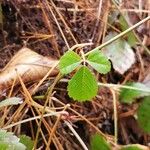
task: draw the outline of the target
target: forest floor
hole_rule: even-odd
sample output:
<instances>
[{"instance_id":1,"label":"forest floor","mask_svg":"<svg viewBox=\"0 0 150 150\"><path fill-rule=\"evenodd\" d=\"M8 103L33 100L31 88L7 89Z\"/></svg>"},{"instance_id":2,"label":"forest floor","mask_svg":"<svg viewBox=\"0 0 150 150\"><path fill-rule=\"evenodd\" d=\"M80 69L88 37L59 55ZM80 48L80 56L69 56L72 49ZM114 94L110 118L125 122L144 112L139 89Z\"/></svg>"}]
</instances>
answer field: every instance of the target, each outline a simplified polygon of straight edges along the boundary
<instances>
[{"instance_id":1,"label":"forest floor","mask_svg":"<svg viewBox=\"0 0 150 150\"><path fill-rule=\"evenodd\" d=\"M87 52L105 42L105 37L111 32L119 33L123 32L121 27L119 18L122 14L127 16L129 27L135 24L150 14L150 2L147 0L140 1L134 0L123 0L122 2L116 1L117 6L109 0L37 0L3 0L1 3L2 11L3 17L2 15L0 30L0 69L2 70L14 55L23 47L27 47L44 56L50 56L58 60L66 51L76 44L85 43L93 43L93 45L86 46L82 49ZM66 104L70 104L70 107L65 110L69 113L69 117L61 120L56 119L56 117L49 117L42 120L41 130L37 146L44 150L49 139L50 131L54 131L51 144L51 149L81 150L82 148L78 140L74 136L65 123L64 119L69 120L75 130L87 146L90 147L90 139L93 134L103 132L106 136L110 137L113 143L114 130L114 117L113 94L112 89L105 87L101 87L96 97L91 101L80 103L69 98L67 90L67 83L63 82L59 82L54 89L55 92L51 95L52 99L51 108L55 110L59 109L63 110ZM148 21L133 30L141 42L136 42L132 48L135 55L135 62L124 73L120 73L112 67L111 71L106 75L95 74L97 79L101 83L123 84L128 81L143 82L150 72L150 56L140 43L142 43L148 50L150 46L150 21ZM118 134L118 145L136 144L140 144L148 146L150 142L150 136L144 133L137 123L135 115L136 110L141 99L137 99L137 101L131 104L124 104L119 102L118 91L116 91L117 102L118 124L117 130ZM15 122L38 115L39 115L35 108L26 104L24 105L8 107L3 110L0 110L0 115L5 115L4 122L0 125L3 127ZM16 135L25 134L35 140L38 126L37 121L31 121L14 127L9 130L15 133ZM47 92L47 84L50 84L49 79L46 79L33 96L34 100L41 105L44 106L44 100L39 97ZM17 85L12 92L12 96L25 98L20 85ZM37 82L26 84L28 89L37 84ZM8 95L9 92L4 95L0 99L5 99ZM126 36L122 37L122 39L127 40ZM70 78L72 76L66 76L66 78ZM57 125L55 129L53 127Z\"/></svg>"}]
</instances>

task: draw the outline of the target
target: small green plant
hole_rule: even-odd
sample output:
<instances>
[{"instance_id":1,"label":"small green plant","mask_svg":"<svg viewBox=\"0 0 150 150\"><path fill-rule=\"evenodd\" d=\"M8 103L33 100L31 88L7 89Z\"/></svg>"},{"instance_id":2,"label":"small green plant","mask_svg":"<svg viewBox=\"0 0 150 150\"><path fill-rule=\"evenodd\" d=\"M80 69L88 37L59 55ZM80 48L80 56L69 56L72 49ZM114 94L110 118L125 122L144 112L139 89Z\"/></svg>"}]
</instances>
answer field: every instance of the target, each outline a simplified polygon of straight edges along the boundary
<instances>
[{"instance_id":1,"label":"small green plant","mask_svg":"<svg viewBox=\"0 0 150 150\"><path fill-rule=\"evenodd\" d=\"M127 38L127 42L131 45L129 46L132 46L136 45L137 40L134 34L132 33L134 32L128 32L130 33L126 34ZM123 32L124 31L126 30L130 27L129 26L126 19L122 16L120 16L119 19L120 26ZM126 14L127 19L128 17L128 15Z\"/></svg>"},{"instance_id":2,"label":"small green plant","mask_svg":"<svg viewBox=\"0 0 150 150\"><path fill-rule=\"evenodd\" d=\"M150 132L150 96L146 97L145 97L141 103L137 111L137 115L138 119L137 119L140 126L143 130L144 131L149 134Z\"/></svg>"},{"instance_id":3,"label":"small green plant","mask_svg":"<svg viewBox=\"0 0 150 150\"><path fill-rule=\"evenodd\" d=\"M129 82L125 84L129 87L131 88L129 89L122 88L121 92L120 93L120 98L121 102L130 104L135 101L136 98L140 98L145 96L149 96L150 94L150 88L143 84L144 83L136 82ZM140 89L144 90L142 91L138 90ZM137 89L132 89L132 88L136 88Z\"/></svg>"},{"instance_id":4,"label":"small green plant","mask_svg":"<svg viewBox=\"0 0 150 150\"><path fill-rule=\"evenodd\" d=\"M6 106L15 105L21 104L22 103L22 99L17 97L10 97L12 98L8 98L0 102L0 109Z\"/></svg>"},{"instance_id":5,"label":"small green plant","mask_svg":"<svg viewBox=\"0 0 150 150\"><path fill-rule=\"evenodd\" d=\"M91 67L101 74L105 74L109 72L111 68L111 64L107 57L103 54L102 54L98 49L90 53L89 54L89 55L85 57L85 56L83 53L81 56L76 53L73 51L69 51L67 52L61 57L59 65L60 72L64 75L68 74L75 70L76 68L76 72L75 74L71 79L68 84L68 86L67 88L69 96L75 100L82 101L90 100L94 97L96 96L98 89L98 84L91 70Z\"/></svg>"},{"instance_id":6,"label":"small green plant","mask_svg":"<svg viewBox=\"0 0 150 150\"><path fill-rule=\"evenodd\" d=\"M128 82L126 85L131 88L131 89L125 89L123 88L120 93L120 101L124 103L130 104L134 102L135 102L136 98L140 98L144 97L143 100L140 105L138 109L137 110L137 120L139 124L139 125L143 130L144 132L149 133L150 133L150 108L149 110L150 106L150 88L143 84L144 83L134 82ZM144 90L142 91L138 90L140 89ZM133 88L137 88L136 89L132 89Z\"/></svg>"},{"instance_id":7,"label":"small green plant","mask_svg":"<svg viewBox=\"0 0 150 150\"><path fill-rule=\"evenodd\" d=\"M98 134L94 134L91 138L91 143L90 141L91 146L91 150L101 150L99 149L104 150L111 150L110 144L100 135Z\"/></svg>"},{"instance_id":8,"label":"small green plant","mask_svg":"<svg viewBox=\"0 0 150 150\"><path fill-rule=\"evenodd\" d=\"M33 150L34 144L34 143L29 136L24 135L20 135L19 137L20 139L20 143L24 144L26 146L26 150Z\"/></svg>"},{"instance_id":9,"label":"small green plant","mask_svg":"<svg viewBox=\"0 0 150 150\"><path fill-rule=\"evenodd\" d=\"M20 136L20 138L19 138L12 133L13 132L8 132L5 130L0 129L0 150L32 150L33 148L33 142L29 137L25 136Z\"/></svg>"},{"instance_id":10,"label":"small green plant","mask_svg":"<svg viewBox=\"0 0 150 150\"><path fill-rule=\"evenodd\" d=\"M106 139L99 134L95 133L97 134L92 135L91 139L90 140L90 149L93 150L110 150L114 149L114 148L114 146L109 143ZM118 145L118 148L116 148L115 149L120 150L140 150L147 149L147 147L139 144L131 144L127 145Z\"/></svg>"}]
</instances>

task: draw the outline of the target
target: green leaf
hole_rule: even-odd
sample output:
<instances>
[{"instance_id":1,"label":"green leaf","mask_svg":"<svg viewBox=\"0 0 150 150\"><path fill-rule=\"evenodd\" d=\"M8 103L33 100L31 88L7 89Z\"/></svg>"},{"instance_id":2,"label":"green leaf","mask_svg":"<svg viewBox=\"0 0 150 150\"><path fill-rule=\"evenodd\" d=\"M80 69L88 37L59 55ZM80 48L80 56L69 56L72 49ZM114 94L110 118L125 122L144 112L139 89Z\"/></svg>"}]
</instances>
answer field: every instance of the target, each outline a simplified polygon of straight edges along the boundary
<instances>
[{"instance_id":1,"label":"green leaf","mask_svg":"<svg viewBox=\"0 0 150 150\"><path fill-rule=\"evenodd\" d=\"M137 89L137 90L133 89L128 89L122 88L120 95L120 98L121 102L127 103L131 103L136 99L134 98L138 98L150 95L150 88L149 88L145 85L141 83L137 82L138 83L132 82L128 83L126 85L131 87L131 88L133 87ZM142 89L142 91L138 90L138 89ZM144 89L145 91L145 92L143 91Z\"/></svg>"},{"instance_id":2,"label":"green leaf","mask_svg":"<svg viewBox=\"0 0 150 150\"><path fill-rule=\"evenodd\" d=\"M14 144L10 142L10 143L2 141L0 141L0 150L27 150L25 146L20 143L14 143Z\"/></svg>"},{"instance_id":3,"label":"green leaf","mask_svg":"<svg viewBox=\"0 0 150 150\"><path fill-rule=\"evenodd\" d=\"M11 105L17 105L22 103L22 99L20 98L15 97L11 97L11 98L6 99L0 102L0 108L3 107Z\"/></svg>"},{"instance_id":4,"label":"green leaf","mask_svg":"<svg viewBox=\"0 0 150 150\"><path fill-rule=\"evenodd\" d=\"M73 98L74 100L83 101L89 100L96 96L98 89L98 85L94 76L91 72L86 66L82 66L76 73L69 82L68 85L68 92L69 96Z\"/></svg>"},{"instance_id":5,"label":"green leaf","mask_svg":"<svg viewBox=\"0 0 150 150\"><path fill-rule=\"evenodd\" d=\"M21 143L13 143L13 145L12 145L14 148L14 150L27 150L25 145L24 145ZM12 150L12 149L11 148L11 150Z\"/></svg>"},{"instance_id":6,"label":"green leaf","mask_svg":"<svg viewBox=\"0 0 150 150\"><path fill-rule=\"evenodd\" d=\"M59 64L59 68L61 73L63 74L67 74L71 72L78 67L81 62L81 57L73 51L69 51L65 53L61 58Z\"/></svg>"},{"instance_id":7,"label":"green leaf","mask_svg":"<svg viewBox=\"0 0 150 150\"><path fill-rule=\"evenodd\" d=\"M129 42L130 46L134 46L137 42L137 40L133 32L132 31L130 32L127 34L126 33L128 44ZM119 20L121 27L122 31L124 31L128 29L129 27L129 26L126 20L121 16L120 16ZM129 21L128 15L126 15L126 17Z\"/></svg>"},{"instance_id":8,"label":"green leaf","mask_svg":"<svg viewBox=\"0 0 150 150\"><path fill-rule=\"evenodd\" d=\"M31 138L25 135L21 135L20 137L19 135L20 141L20 143L24 144L26 146L27 150L32 150L34 145L34 143L31 139Z\"/></svg>"},{"instance_id":9,"label":"green leaf","mask_svg":"<svg viewBox=\"0 0 150 150\"><path fill-rule=\"evenodd\" d=\"M91 141L91 150L111 150L110 146L104 138L98 134L96 134L92 136Z\"/></svg>"},{"instance_id":10,"label":"green leaf","mask_svg":"<svg viewBox=\"0 0 150 150\"><path fill-rule=\"evenodd\" d=\"M145 132L150 133L150 95L149 97L145 97L143 101L140 105L137 112L138 120L138 122L141 127Z\"/></svg>"},{"instance_id":11,"label":"green leaf","mask_svg":"<svg viewBox=\"0 0 150 150\"><path fill-rule=\"evenodd\" d=\"M132 144L124 146L119 150L147 150L147 147L139 144Z\"/></svg>"},{"instance_id":12,"label":"green leaf","mask_svg":"<svg viewBox=\"0 0 150 150\"><path fill-rule=\"evenodd\" d=\"M94 52L90 53L87 59L88 64L90 64L94 69L100 73L105 74L109 72L111 68L111 64L107 57L101 52L99 50L95 50L97 51L92 51Z\"/></svg>"},{"instance_id":13,"label":"green leaf","mask_svg":"<svg viewBox=\"0 0 150 150\"><path fill-rule=\"evenodd\" d=\"M107 46L103 49L103 52L111 61L114 69L121 74L124 74L135 62L135 55L130 45L124 40L120 38L120 39L117 40ZM105 41L107 41L114 38L114 37L118 34L114 32L110 32L105 38Z\"/></svg>"},{"instance_id":14,"label":"green leaf","mask_svg":"<svg viewBox=\"0 0 150 150\"><path fill-rule=\"evenodd\" d=\"M26 146L19 142L20 139L16 136L12 134L14 133L10 132L6 132L6 130L4 130L0 129L0 148L2 148L2 150L26 150Z\"/></svg>"},{"instance_id":15,"label":"green leaf","mask_svg":"<svg viewBox=\"0 0 150 150\"><path fill-rule=\"evenodd\" d=\"M3 150L13 150L10 146L10 144L9 146L7 142L4 142L0 141L0 149Z\"/></svg>"}]
</instances>

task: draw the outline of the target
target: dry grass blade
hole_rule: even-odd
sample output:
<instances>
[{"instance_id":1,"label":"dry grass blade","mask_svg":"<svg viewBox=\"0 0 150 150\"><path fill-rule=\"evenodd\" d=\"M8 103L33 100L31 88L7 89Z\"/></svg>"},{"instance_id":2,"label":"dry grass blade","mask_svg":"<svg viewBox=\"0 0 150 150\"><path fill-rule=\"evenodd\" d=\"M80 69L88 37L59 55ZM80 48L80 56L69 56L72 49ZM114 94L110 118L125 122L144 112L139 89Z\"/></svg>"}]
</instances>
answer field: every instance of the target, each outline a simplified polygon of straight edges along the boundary
<instances>
[{"instance_id":1,"label":"dry grass blade","mask_svg":"<svg viewBox=\"0 0 150 150\"><path fill-rule=\"evenodd\" d=\"M113 150L119 150L123 148L129 148L126 144L138 143L133 145L140 149L147 149L144 145L149 145L150 136L146 134L139 128L135 117L140 103L143 102L141 98L136 100L133 104L129 105L121 103L119 95L123 89L144 92L150 92L150 90L139 87L132 87L124 84L129 81L140 82L149 87L150 83L149 56L144 50L150 54L148 49L150 45L150 0L92 0L39 0L35 1L25 0L3 0L0 2L2 9L2 15L3 24L0 33L0 100L8 99L15 100L11 97L19 97L24 102L20 105L13 105L17 101L12 101L8 107L2 100L3 107L0 108L0 128L13 132L17 136L24 134L30 137L34 142L33 150L47 150L51 149L62 150L70 150L91 149L92 137L95 133L99 135L108 142ZM59 63L59 59L68 51L74 51L81 56L84 61L80 65L85 65L89 67L90 71L94 71L94 75L97 79L97 84L100 87L95 98L91 101L82 103L75 101L69 97L67 89L68 82L75 74L78 68L69 74L62 76L57 69ZM115 59L124 62L123 65L127 65L126 63L131 63L132 65L122 73L116 70L111 59L113 69L106 75L101 75L94 70L85 62L87 55L98 49L102 50L109 46L109 50L112 50L113 56L117 56L111 45L113 41L113 46L117 40L126 41L132 49L134 54L134 60L132 64L129 59L123 60L120 56ZM132 44L129 32L134 32L139 39L134 39ZM126 59L129 53L119 46L119 52L125 53ZM106 39L107 36L115 31L117 36ZM103 144L98 143L99 149L103 149ZM31 50L27 48L20 49L23 45L31 48ZM80 95L82 90L78 90ZM52 58L43 56L52 56ZM36 52L32 51L33 48Z\"/></svg>"}]
</instances>

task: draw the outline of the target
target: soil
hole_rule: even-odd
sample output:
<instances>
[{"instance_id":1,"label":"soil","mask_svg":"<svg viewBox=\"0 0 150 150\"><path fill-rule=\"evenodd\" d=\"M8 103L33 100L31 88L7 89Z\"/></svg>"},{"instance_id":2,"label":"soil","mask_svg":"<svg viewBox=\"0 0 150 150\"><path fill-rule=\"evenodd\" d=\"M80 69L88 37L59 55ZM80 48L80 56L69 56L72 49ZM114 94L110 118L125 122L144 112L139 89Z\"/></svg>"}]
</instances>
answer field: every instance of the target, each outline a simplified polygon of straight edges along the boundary
<instances>
[{"instance_id":1,"label":"soil","mask_svg":"<svg viewBox=\"0 0 150 150\"><path fill-rule=\"evenodd\" d=\"M106 23L108 15L110 15L112 10L113 10L112 5L109 0L102 1L100 13L98 17L99 1L97 0L82 0L78 1L64 0L10 0L3 0L1 3L3 18L0 28L0 69L2 69L10 60L19 49L23 47L27 47L37 52L42 55L59 59L69 48L78 43L86 43L93 42L93 45L84 47L84 51L86 52L103 43L105 35L111 30L115 30ZM114 135L114 125L112 93L108 88L101 88L96 98L91 102L80 103L74 101L68 97L66 88L68 84L60 82L55 88L54 98L56 98L65 104L70 104L72 109L86 118L97 128L107 135ZM133 143L137 143L147 145L150 143L150 136L144 133L143 132L138 125L134 115L135 111L140 100L131 105L123 104L118 102L117 106L118 114L118 144L124 145ZM143 81L148 74L150 58L140 46L134 48L137 59L136 63L123 75L120 74L113 69L108 75L97 75L97 79L102 82L113 83L117 84L126 82L127 81ZM59 149L59 146L67 150L78 150L82 149L79 143L65 124L61 120L55 133L55 137L51 145L51 149ZM69 121L73 123L73 126L83 141L90 147L90 137L97 131L81 117L69 109L68 111L71 117L75 116L78 118ZM15 113L18 107L12 107L8 112L7 117L4 121L4 125L30 117L34 117L33 112L38 115L35 110L26 105L21 111L19 115L16 118L11 118ZM35 139L37 125L35 121L21 125L20 128L15 127L11 129L16 135L25 134L29 136L33 139ZM150 42L149 24L146 23L135 31L142 41L146 36L147 38L145 45L150 48ZM46 123L42 123L42 131L47 141L50 133L47 129L52 128L57 118L52 118L45 119ZM128 14L132 21L132 25L136 23L147 15L146 12L139 16L139 13L133 12ZM138 2L135 0L129 1L124 1L121 7L124 9L133 9L137 7ZM34 96L43 95L47 90L45 85L50 83L47 79ZM45 144L41 135L38 145L41 149L45 149ZM15 96L19 96L23 97L22 92L17 90L12 94ZM141 56L145 71L141 73L141 60L139 59L139 55ZM56 102L52 103L56 108L62 106ZM143 3L143 9L148 9L147 7L146 0ZM43 100L39 99L37 102L44 106ZM37 37L39 33L42 37ZM113 26L116 30L117 25ZM30 89L32 84L27 87ZM139 53L136 51L139 47ZM49 34L49 38L45 37ZM12 120L9 122L10 117Z\"/></svg>"}]
</instances>

